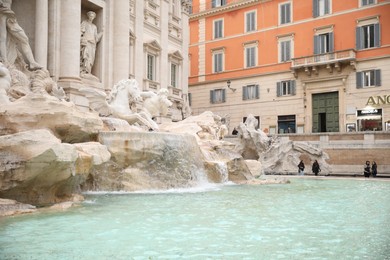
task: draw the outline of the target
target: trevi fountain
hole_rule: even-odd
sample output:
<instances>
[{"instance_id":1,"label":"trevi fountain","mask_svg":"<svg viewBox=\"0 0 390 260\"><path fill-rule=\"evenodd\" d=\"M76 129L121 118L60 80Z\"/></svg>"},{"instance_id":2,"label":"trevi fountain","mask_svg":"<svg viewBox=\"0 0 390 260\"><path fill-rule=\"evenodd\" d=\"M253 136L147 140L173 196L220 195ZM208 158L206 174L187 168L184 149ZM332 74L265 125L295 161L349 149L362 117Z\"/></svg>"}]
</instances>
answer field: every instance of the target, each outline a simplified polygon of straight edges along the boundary
<instances>
[{"instance_id":1,"label":"trevi fountain","mask_svg":"<svg viewBox=\"0 0 390 260\"><path fill-rule=\"evenodd\" d=\"M301 153L320 163L323 175L331 171L325 152L304 142L285 141L275 136L269 136L255 128L256 120L252 115L237 127L238 133L236 138L227 137L226 119L211 112L187 116L177 123L167 120L171 105L166 88L155 92L145 91L135 79L124 79L117 82L108 93L92 88L79 89L89 101L89 111L82 110L67 98L63 89L52 80L48 71L32 60L15 59L11 62L3 60L0 70L0 259L305 259L367 258L372 259L385 259L389 256L390 226L389 182L324 178L324 177L303 178L296 176Z\"/></svg>"}]
</instances>

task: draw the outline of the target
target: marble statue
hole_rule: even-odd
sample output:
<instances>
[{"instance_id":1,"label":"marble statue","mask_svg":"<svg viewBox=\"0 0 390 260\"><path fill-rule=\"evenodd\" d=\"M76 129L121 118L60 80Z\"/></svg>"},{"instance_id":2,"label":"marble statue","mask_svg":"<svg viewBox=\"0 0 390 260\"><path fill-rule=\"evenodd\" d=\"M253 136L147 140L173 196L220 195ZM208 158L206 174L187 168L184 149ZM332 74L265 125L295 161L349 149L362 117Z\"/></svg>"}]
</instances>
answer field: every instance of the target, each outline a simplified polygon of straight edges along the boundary
<instances>
[{"instance_id":1,"label":"marble statue","mask_svg":"<svg viewBox=\"0 0 390 260\"><path fill-rule=\"evenodd\" d=\"M23 60L27 63L29 70L36 70L42 68L35 60L30 46L28 37L22 28L17 22L15 13L11 10L12 0L0 0L0 61L7 63L13 64L18 57L18 51L23 56Z\"/></svg>"},{"instance_id":2,"label":"marble statue","mask_svg":"<svg viewBox=\"0 0 390 260\"><path fill-rule=\"evenodd\" d=\"M98 112L102 116L108 117L109 116L125 120L130 124L138 123L142 126L146 126L150 130L157 130L158 126L156 122L152 120L150 114L142 111L140 113L134 112L130 109L130 104L134 102L141 101L141 92L139 89L137 81L133 79L126 79L118 82L113 88L108 96L102 91L90 88L81 88L80 91L86 96L89 101L89 105L91 109Z\"/></svg>"},{"instance_id":3,"label":"marble statue","mask_svg":"<svg viewBox=\"0 0 390 260\"><path fill-rule=\"evenodd\" d=\"M80 59L81 71L82 74L91 74L92 68L94 64L96 51L96 45L101 39L103 32L98 33L96 25L92 23L96 16L96 13L90 10L87 14L88 19L84 20L81 24L81 55Z\"/></svg>"},{"instance_id":4,"label":"marble statue","mask_svg":"<svg viewBox=\"0 0 390 260\"><path fill-rule=\"evenodd\" d=\"M144 91L140 93L141 97L144 99L143 106L143 110L148 113L152 117L160 116L164 116L168 114L169 107L173 106L172 105L172 102L168 99L169 93L168 89L162 88L157 93L157 94L151 91Z\"/></svg>"},{"instance_id":5,"label":"marble statue","mask_svg":"<svg viewBox=\"0 0 390 260\"><path fill-rule=\"evenodd\" d=\"M9 70L5 67L3 63L0 62L0 104L6 104L10 102L7 92L9 89L11 85L11 76Z\"/></svg>"}]
</instances>

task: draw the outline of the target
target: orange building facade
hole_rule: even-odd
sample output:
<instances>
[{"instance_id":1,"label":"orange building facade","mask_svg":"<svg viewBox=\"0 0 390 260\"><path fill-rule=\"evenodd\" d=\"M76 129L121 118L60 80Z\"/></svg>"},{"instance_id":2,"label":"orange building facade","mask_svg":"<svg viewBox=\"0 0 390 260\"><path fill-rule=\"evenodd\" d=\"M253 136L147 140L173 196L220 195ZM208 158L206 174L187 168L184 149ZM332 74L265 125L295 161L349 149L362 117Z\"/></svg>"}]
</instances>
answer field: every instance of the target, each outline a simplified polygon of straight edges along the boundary
<instances>
[{"instance_id":1,"label":"orange building facade","mask_svg":"<svg viewBox=\"0 0 390 260\"><path fill-rule=\"evenodd\" d=\"M259 119L259 128L269 134L282 133L349 132L356 131L390 131L390 0L384 0L239 0L192 0L192 13L190 17L189 76L189 94L192 111L194 115L207 111L211 111L227 119L227 123L230 132L250 114Z\"/></svg>"}]
</instances>

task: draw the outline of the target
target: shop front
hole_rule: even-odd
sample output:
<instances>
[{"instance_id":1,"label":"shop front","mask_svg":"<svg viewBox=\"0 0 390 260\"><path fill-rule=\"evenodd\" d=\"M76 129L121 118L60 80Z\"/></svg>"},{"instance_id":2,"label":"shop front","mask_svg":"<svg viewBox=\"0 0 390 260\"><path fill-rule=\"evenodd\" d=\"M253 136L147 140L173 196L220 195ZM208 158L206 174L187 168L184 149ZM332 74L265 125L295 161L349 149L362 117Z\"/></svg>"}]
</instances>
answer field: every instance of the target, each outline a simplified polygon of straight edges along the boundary
<instances>
[{"instance_id":1,"label":"shop front","mask_svg":"<svg viewBox=\"0 0 390 260\"><path fill-rule=\"evenodd\" d=\"M368 107L370 108L365 108L361 110L357 110L357 131L382 131L383 129L383 122L382 109L376 108L372 108Z\"/></svg>"}]
</instances>

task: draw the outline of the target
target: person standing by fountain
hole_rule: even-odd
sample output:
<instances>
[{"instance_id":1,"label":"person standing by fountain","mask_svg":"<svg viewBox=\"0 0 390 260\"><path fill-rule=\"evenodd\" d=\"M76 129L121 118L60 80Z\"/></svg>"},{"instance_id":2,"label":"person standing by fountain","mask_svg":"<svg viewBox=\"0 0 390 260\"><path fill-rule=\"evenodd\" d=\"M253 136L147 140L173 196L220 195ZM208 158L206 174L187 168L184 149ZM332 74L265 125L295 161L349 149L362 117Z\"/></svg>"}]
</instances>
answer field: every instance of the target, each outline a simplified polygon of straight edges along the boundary
<instances>
[{"instance_id":1,"label":"person standing by fountain","mask_svg":"<svg viewBox=\"0 0 390 260\"><path fill-rule=\"evenodd\" d=\"M364 169L364 177L368 178L370 177L371 169L370 165L370 161L366 161L366 163Z\"/></svg>"},{"instance_id":2,"label":"person standing by fountain","mask_svg":"<svg viewBox=\"0 0 390 260\"><path fill-rule=\"evenodd\" d=\"M312 166L312 172L317 176L318 174L321 170L319 164L317 160L315 160Z\"/></svg>"},{"instance_id":3,"label":"person standing by fountain","mask_svg":"<svg viewBox=\"0 0 390 260\"><path fill-rule=\"evenodd\" d=\"M377 173L377 165L375 161L373 161L372 166L371 168L373 177L376 177Z\"/></svg>"},{"instance_id":4,"label":"person standing by fountain","mask_svg":"<svg viewBox=\"0 0 390 260\"><path fill-rule=\"evenodd\" d=\"M303 161L302 159L298 165L298 171L299 175L304 175L304 172L305 166L303 162Z\"/></svg>"}]
</instances>

